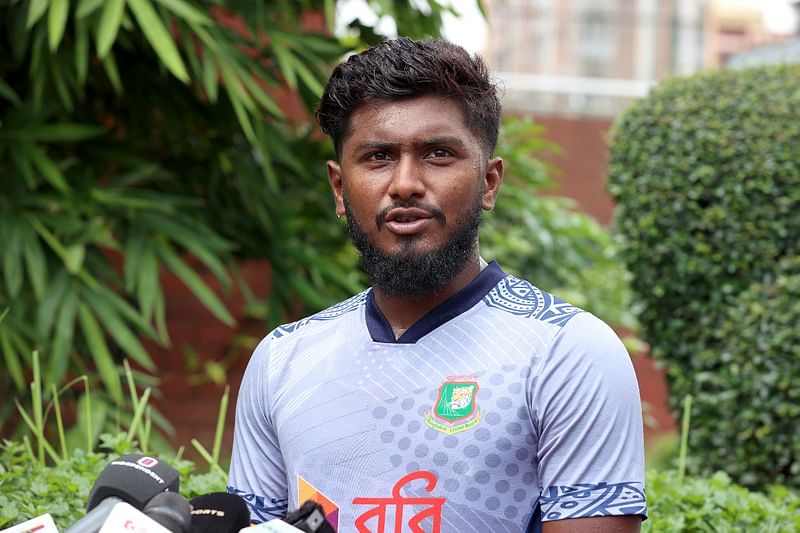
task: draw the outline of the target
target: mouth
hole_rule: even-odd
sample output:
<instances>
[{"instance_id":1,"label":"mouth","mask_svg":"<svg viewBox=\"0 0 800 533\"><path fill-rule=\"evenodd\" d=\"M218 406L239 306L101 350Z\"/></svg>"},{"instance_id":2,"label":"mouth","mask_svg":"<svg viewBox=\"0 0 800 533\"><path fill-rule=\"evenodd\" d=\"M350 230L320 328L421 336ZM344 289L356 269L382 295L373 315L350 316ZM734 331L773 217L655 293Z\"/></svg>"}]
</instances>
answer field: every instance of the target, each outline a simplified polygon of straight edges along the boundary
<instances>
[{"instance_id":1,"label":"mouth","mask_svg":"<svg viewBox=\"0 0 800 533\"><path fill-rule=\"evenodd\" d=\"M418 208L392 208L383 219L383 225L392 233L399 235L413 235L422 232L434 219L434 215L424 209Z\"/></svg>"}]
</instances>

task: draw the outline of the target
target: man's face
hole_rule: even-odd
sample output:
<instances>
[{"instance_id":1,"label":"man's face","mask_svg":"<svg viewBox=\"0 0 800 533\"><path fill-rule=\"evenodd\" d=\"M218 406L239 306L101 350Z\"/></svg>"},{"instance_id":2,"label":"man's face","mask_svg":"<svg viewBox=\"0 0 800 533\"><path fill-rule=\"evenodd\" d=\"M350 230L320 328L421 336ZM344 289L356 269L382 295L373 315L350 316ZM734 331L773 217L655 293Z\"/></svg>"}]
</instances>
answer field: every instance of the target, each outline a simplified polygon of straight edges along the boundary
<instances>
[{"instance_id":1,"label":"man's face","mask_svg":"<svg viewBox=\"0 0 800 533\"><path fill-rule=\"evenodd\" d=\"M339 163L329 162L328 171L336 202L337 213L347 215L351 236L361 255L362 265L376 287L393 296L420 296L442 290L477 252L477 234L481 209L492 209L502 177L502 160L488 160L481 140L467 128L461 108L454 101L438 96L424 96L404 100L365 104L351 115L349 132L342 144Z\"/></svg>"}]
</instances>

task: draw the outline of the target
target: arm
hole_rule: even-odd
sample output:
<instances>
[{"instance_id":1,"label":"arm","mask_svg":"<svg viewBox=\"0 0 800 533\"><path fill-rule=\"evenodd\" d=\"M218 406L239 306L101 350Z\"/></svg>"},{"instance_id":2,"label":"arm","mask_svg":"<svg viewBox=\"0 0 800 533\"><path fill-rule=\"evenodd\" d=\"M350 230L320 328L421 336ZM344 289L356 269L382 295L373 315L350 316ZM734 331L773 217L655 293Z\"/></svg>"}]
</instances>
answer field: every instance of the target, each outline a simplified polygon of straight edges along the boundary
<instances>
[{"instance_id":1,"label":"arm","mask_svg":"<svg viewBox=\"0 0 800 533\"><path fill-rule=\"evenodd\" d=\"M540 504L544 531L638 531L638 525L646 515L646 504L644 492L644 454L642 417L638 386L629 355L615 333L597 318L586 312L574 317L557 335L541 366L531 400L539 437L537 454L540 485L542 489Z\"/></svg>"},{"instance_id":2,"label":"arm","mask_svg":"<svg viewBox=\"0 0 800 533\"><path fill-rule=\"evenodd\" d=\"M268 368L269 336L256 349L244 374L237 399L233 448L228 480L228 491L242 497L250 509L252 521L257 523L285 516L287 511L288 491L286 472L275 429L272 423L269 405Z\"/></svg>"},{"instance_id":3,"label":"arm","mask_svg":"<svg viewBox=\"0 0 800 533\"><path fill-rule=\"evenodd\" d=\"M642 519L639 515L627 515L625 516L601 517L580 518L550 521L543 523L542 533L639 533Z\"/></svg>"}]
</instances>

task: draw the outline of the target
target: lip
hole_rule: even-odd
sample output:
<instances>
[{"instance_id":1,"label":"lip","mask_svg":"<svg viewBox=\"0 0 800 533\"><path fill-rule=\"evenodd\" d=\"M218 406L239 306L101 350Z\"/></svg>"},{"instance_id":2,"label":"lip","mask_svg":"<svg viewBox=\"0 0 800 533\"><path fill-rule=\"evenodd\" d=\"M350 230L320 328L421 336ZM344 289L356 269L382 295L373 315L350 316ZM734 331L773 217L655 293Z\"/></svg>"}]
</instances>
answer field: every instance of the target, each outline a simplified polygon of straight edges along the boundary
<instances>
[{"instance_id":1,"label":"lip","mask_svg":"<svg viewBox=\"0 0 800 533\"><path fill-rule=\"evenodd\" d=\"M396 208L389 211L384 219L385 227L391 232L397 235L412 235L421 232L432 222L433 218L432 214L425 210L418 208Z\"/></svg>"}]
</instances>

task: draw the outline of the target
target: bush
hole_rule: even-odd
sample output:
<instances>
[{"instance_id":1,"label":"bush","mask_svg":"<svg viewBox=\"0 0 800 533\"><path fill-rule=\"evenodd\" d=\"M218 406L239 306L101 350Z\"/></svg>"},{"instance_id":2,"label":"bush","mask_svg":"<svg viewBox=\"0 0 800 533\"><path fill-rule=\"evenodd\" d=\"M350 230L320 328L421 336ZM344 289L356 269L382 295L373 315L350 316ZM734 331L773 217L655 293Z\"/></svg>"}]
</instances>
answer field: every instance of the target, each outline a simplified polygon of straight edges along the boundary
<instances>
[{"instance_id":1,"label":"bush","mask_svg":"<svg viewBox=\"0 0 800 533\"><path fill-rule=\"evenodd\" d=\"M0 529L45 513L50 513L59 528L66 528L84 515L90 489L101 470L112 460L123 454L137 451L117 444L126 442L124 434L113 438L106 434L104 441L115 450L107 453L87 453L78 449L68 458L53 466L47 466L35 459L32 449L17 442L5 441L0 447ZM226 490L226 475L220 470L213 469L208 473L198 473L194 463L186 460L158 456L180 472L180 493L189 500L200 494Z\"/></svg>"},{"instance_id":2,"label":"bush","mask_svg":"<svg viewBox=\"0 0 800 533\"><path fill-rule=\"evenodd\" d=\"M781 277L781 259L800 256L800 90L800 66L708 73L667 82L626 111L613 128L609 173L610 189L617 203L616 221L621 240L621 256L631 272L644 340L650 343L653 355L667 367L674 412L679 408L678 400L691 393L695 400L690 448L694 457L688 464L693 472L729 471L737 482L756 488L782 479L798 487L797 444L777 435L781 430L797 436L797 404L783 388L800 379L797 351L787 341L797 335L787 299L759 301ZM760 304L771 308L769 319L758 310Z\"/></svg>"},{"instance_id":3,"label":"bush","mask_svg":"<svg viewBox=\"0 0 800 533\"><path fill-rule=\"evenodd\" d=\"M654 532L665 533L706 532L722 533L747 531L752 532L777 532L786 533L800 531L800 497L786 488L777 486L771 489L769 493L752 492L731 482L730 477L720 471L709 478L689 478L681 480L677 472L670 470L662 472L649 472L647 480L647 492L649 519L643 523L642 533Z\"/></svg>"}]
</instances>

